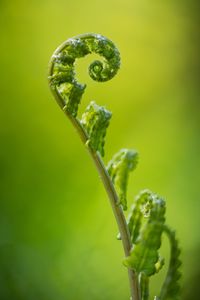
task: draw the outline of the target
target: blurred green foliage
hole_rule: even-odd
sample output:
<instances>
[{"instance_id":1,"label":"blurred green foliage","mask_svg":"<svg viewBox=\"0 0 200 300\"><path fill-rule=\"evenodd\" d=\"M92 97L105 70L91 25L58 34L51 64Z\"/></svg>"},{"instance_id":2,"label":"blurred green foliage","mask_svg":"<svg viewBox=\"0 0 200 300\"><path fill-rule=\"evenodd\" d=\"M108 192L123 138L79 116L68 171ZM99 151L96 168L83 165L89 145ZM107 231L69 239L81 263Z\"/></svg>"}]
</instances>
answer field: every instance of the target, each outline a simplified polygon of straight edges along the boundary
<instances>
[{"instance_id":1,"label":"blurred green foliage","mask_svg":"<svg viewBox=\"0 0 200 300\"><path fill-rule=\"evenodd\" d=\"M130 205L134 195L141 189L148 188L164 196L167 200L167 220L177 231L183 251L183 299L199 299L198 292L199 262L198 258L200 246L199 221L200 142L199 138L200 126L199 77L200 64L199 13L199 1L163 1L113 0L107 1L21 0L0 0L0 26L1 38L0 57L1 77L0 90L1 98L0 123L0 300L47 300L82 299L108 300L128 299L129 292L126 269L122 265L123 254L120 242L116 240L117 228L102 185L89 158L72 128L53 100L47 85L47 66L49 58L57 46L66 39L78 34L89 32L101 33L111 39L119 48L122 59L121 70L113 80L102 84L93 82L88 76L86 70L90 57L80 61L77 67L79 81L88 84L82 104L82 111L92 99L114 112L107 136L105 161L122 147L137 148L140 154L140 161L137 169L130 179L128 199ZM166 270L152 281L152 292L158 289ZM169 246L165 243L162 250L165 255Z\"/></svg>"}]
</instances>

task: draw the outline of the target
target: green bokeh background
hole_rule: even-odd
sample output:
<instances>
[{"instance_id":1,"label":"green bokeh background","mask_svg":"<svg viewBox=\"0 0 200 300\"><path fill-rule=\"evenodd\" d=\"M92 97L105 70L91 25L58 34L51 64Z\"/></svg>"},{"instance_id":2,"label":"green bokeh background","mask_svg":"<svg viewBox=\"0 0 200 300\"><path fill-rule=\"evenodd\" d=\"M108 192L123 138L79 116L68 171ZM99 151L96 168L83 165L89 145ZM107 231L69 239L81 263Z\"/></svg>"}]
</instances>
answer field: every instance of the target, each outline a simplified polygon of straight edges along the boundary
<instances>
[{"instance_id":1,"label":"green bokeh background","mask_svg":"<svg viewBox=\"0 0 200 300\"><path fill-rule=\"evenodd\" d=\"M74 300L78 299L111 300L129 299L128 283L126 269L122 266L123 253L120 242L116 240L117 228L106 194L90 159L75 132L51 96L47 83L47 69L48 61L55 48L66 39L85 32L101 33L114 41L120 50L122 61L121 70L113 80L102 84L93 82L88 76L86 70L93 56L80 60L77 66L78 79L88 85L82 103L81 112L93 98L98 104L104 105L114 113L107 135L105 162L109 160L113 154L123 147L136 148L140 154L140 161L137 169L130 179L128 195L130 205L135 193L144 188L149 188L167 198L167 221L176 229L181 243L183 264L183 292L182 299L199 299L199 252L200 248L199 223L200 143L199 139L200 125L199 72L200 63L199 16L199 0L184 1L94 0L79 1L54 0L0 0L0 28L1 36L0 59L1 76L0 85L1 102L0 107L0 293L0 300ZM152 294L159 290L165 269L152 280ZM168 256L168 245L165 240L161 251Z\"/></svg>"}]
</instances>

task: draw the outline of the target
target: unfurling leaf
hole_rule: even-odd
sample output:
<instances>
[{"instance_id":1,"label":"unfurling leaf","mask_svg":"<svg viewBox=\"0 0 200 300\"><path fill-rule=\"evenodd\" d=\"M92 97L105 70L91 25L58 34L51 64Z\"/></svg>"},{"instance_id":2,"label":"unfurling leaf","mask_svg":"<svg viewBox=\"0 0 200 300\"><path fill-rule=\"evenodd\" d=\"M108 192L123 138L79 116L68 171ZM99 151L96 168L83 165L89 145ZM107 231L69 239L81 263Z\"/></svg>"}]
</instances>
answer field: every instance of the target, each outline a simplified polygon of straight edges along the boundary
<instances>
[{"instance_id":1,"label":"unfurling leaf","mask_svg":"<svg viewBox=\"0 0 200 300\"><path fill-rule=\"evenodd\" d=\"M111 40L101 35L92 33L88 33L69 39L57 48L50 60L48 78L50 87L54 97L79 134L83 143L88 146L89 153L94 161L109 197L119 229L126 257L123 264L129 268L131 292L131 299L149 300L149 277L160 271L164 264L164 259L160 257L159 252L161 242L162 232L166 233L170 241L171 249L171 254L168 271L159 297L155 296L154 300L179 300L180 289L179 280L181 275L179 270L180 264L180 250L174 233L170 228L165 225L165 201L161 198L148 190L142 191L136 199L133 205L127 223L122 209L127 210L127 186L130 171L134 170L138 161L138 153L134 150L122 149L113 157L106 168L100 156L104 156L104 148L106 131L112 115L107 109L98 105L92 101L83 113L81 121L77 118L78 110L86 85L78 82L76 78L75 68L76 60L89 54L94 53L100 56L101 60L96 60L91 63L89 67L89 75L94 81L103 82L109 80L114 77L120 66L120 55L118 50Z\"/></svg>"},{"instance_id":2,"label":"unfurling leaf","mask_svg":"<svg viewBox=\"0 0 200 300\"><path fill-rule=\"evenodd\" d=\"M98 151L103 157L104 155L104 149L106 130L109 125L109 122L112 115L110 111L109 111L103 107L98 105L93 101L92 101L86 109L86 110L82 116L81 123L86 131L88 135L89 138L88 143L91 148L95 151Z\"/></svg>"},{"instance_id":3,"label":"unfurling leaf","mask_svg":"<svg viewBox=\"0 0 200 300\"><path fill-rule=\"evenodd\" d=\"M137 231L137 240L135 230L134 233L136 241L132 249L129 257L125 258L124 263L127 267L134 270L138 274L143 273L147 276L151 276L157 272L157 265L159 262L159 255L158 251L161 245L161 238L164 224L165 220L165 201L161 198L155 194L146 190L141 192L136 201L137 203L136 205L141 211L148 220L146 222L140 229L139 234Z\"/></svg>"},{"instance_id":4,"label":"unfurling leaf","mask_svg":"<svg viewBox=\"0 0 200 300\"><path fill-rule=\"evenodd\" d=\"M50 61L49 78L50 87L58 103L62 108L65 107L65 111L72 116L76 117L78 111L78 107L85 89L87 85L78 83L75 76L75 65L76 59L81 58L91 53L95 53L102 57L102 61L95 60L89 67L89 74L92 79L96 81L103 82L109 80L115 76L120 66L120 55L118 50L111 40L99 34L93 34L91 33L77 36L69 39L56 49Z\"/></svg>"},{"instance_id":5,"label":"unfurling leaf","mask_svg":"<svg viewBox=\"0 0 200 300\"><path fill-rule=\"evenodd\" d=\"M135 169L136 166L138 161L138 153L134 150L122 149L116 154L115 154L111 161L109 163L107 169L110 176L115 186L119 199L119 201L125 211L127 208L127 201L126 197L129 172Z\"/></svg>"},{"instance_id":6,"label":"unfurling leaf","mask_svg":"<svg viewBox=\"0 0 200 300\"><path fill-rule=\"evenodd\" d=\"M164 231L167 235L169 239L170 243L170 249L171 247L170 254L170 260L167 275L162 287L159 299L162 300L171 300L171 299L175 300L179 300L180 298L180 283L179 283L181 275L180 270L179 270L181 265L180 254L180 250L177 239L176 238L175 231L171 230L168 226L164 225Z\"/></svg>"}]
</instances>

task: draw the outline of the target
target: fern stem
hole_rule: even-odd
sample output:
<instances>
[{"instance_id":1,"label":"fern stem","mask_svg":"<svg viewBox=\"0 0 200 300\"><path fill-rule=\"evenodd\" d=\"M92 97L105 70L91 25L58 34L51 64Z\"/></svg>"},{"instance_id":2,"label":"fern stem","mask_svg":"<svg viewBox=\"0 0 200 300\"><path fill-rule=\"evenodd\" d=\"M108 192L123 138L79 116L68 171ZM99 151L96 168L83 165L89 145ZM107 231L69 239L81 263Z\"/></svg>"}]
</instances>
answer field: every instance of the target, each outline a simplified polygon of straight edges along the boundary
<instances>
[{"instance_id":1,"label":"fern stem","mask_svg":"<svg viewBox=\"0 0 200 300\"><path fill-rule=\"evenodd\" d=\"M65 101L55 88L51 88L51 92L52 92L58 104L68 118L79 135L84 145L86 145L89 153L96 167L104 186L109 198L111 205L118 227L123 245L124 251L126 257L130 255L132 245L129 231L123 211L119 203L120 202L114 186L99 153L93 150L90 146L86 144L89 138L86 132L80 122L75 116L75 113L69 113L69 111L65 105ZM106 81L112 78L116 73L119 67L120 60L118 51L112 43L111 41L108 41L109 51L113 52L111 56L110 63L106 67L102 76L98 77L99 75L94 72L94 68L97 63L93 64L91 69L92 73L91 77L95 80L100 81ZM132 270L128 268L128 273L130 286L131 300L141 300L138 278L137 274ZM51 77L53 74L55 56L59 54L65 47L69 43L69 39L68 41L62 44L55 52L50 61L49 70L50 75L49 80L50 88L51 86ZM94 50L90 50L90 51L78 57L82 57L91 52L95 52ZM82 36L82 38L89 37L90 39L91 34ZM102 39L95 35L91 38ZM113 58L113 53L115 54L114 59ZM70 82L71 84L75 82Z\"/></svg>"},{"instance_id":2,"label":"fern stem","mask_svg":"<svg viewBox=\"0 0 200 300\"><path fill-rule=\"evenodd\" d=\"M131 245L131 241L129 232L125 217L121 207L119 204L118 197L113 184L103 162L99 154L93 151L91 147L87 146L88 151L96 167L104 186L109 198L112 209L116 220L121 237L125 255L126 257L130 255ZM132 270L128 268L128 274L130 286L131 300L141 300L140 294L137 274ZM79 135L83 143L86 144L88 138L87 134L77 118L75 118L66 111L65 106L62 108L65 114L69 119ZM56 99L60 96L56 93Z\"/></svg>"}]
</instances>

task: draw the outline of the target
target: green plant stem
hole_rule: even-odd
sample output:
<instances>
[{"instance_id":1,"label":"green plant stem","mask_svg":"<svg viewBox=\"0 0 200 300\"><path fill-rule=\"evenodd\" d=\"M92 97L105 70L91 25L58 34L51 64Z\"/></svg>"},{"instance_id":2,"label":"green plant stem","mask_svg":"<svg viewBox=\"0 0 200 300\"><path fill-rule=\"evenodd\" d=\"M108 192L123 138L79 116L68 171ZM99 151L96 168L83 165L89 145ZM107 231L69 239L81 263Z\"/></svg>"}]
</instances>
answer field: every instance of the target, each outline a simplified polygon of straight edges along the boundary
<instances>
[{"instance_id":1,"label":"green plant stem","mask_svg":"<svg viewBox=\"0 0 200 300\"><path fill-rule=\"evenodd\" d=\"M106 191L110 200L111 206L117 223L121 238L124 250L125 256L129 256L131 248L131 241L129 232L125 217L121 207L118 203L119 203L118 197L113 184L103 162L99 154L95 152L91 149L89 145L87 145L87 148L100 176L103 183ZM89 138L87 134L81 124L79 120L70 115L66 110L62 99L58 93L54 89L53 93L56 100L61 108L69 119L79 135L85 146ZM140 294L137 274L130 269L128 269L128 273L130 286L131 300L141 300Z\"/></svg>"},{"instance_id":2,"label":"green plant stem","mask_svg":"<svg viewBox=\"0 0 200 300\"><path fill-rule=\"evenodd\" d=\"M104 186L109 198L112 209L117 223L123 245L124 251L126 257L130 255L130 251L132 246L129 232L126 220L122 209L119 204L119 200L114 186L109 175L101 158L99 154L93 151L89 145L87 145L88 151L96 167ZM80 137L85 146L89 138L83 127L78 119L73 117L72 115L67 112L64 101L60 96L56 90L51 90L58 104L70 121ZM128 270L129 284L130 286L131 300L141 300L141 298L139 286L139 282L137 274L133 270L129 269Z\"/></svg>"},{"instance_id":3,"label":"green plant stem","mask_svg":"<svg viewBox=\"0 0 200 300\"><path fill-rule=\"evenodd\" d=\"M121 237L124 250L125 256L129 256L131 248L131 241L125 217L121 207L118 203L119 203L118 197L115 190L114 186L107 171L101 158L99 154L95 152L88 146L86 146L93 160L104 186L110 200L110 202L118 227ZM130 283L131 299L134 300L140 300L140 296L138 284L138 278L136 274L132 270L128 269L128 274ZM63 109L65 113L70 120L77 131L82 140L85 145L88 140L88 137L82 126L79 121L67 113L65 109Z\"/></svg>"}]
</instances>

